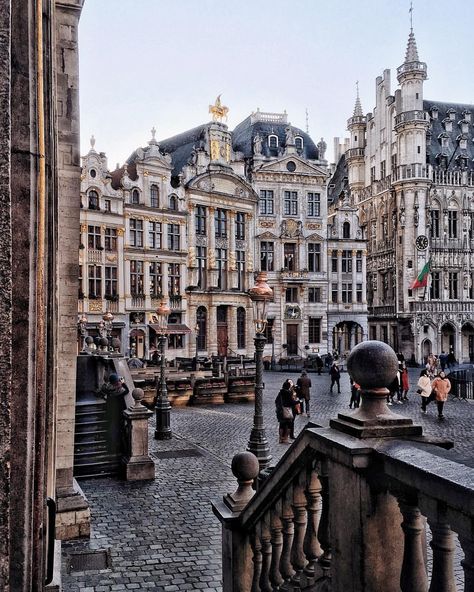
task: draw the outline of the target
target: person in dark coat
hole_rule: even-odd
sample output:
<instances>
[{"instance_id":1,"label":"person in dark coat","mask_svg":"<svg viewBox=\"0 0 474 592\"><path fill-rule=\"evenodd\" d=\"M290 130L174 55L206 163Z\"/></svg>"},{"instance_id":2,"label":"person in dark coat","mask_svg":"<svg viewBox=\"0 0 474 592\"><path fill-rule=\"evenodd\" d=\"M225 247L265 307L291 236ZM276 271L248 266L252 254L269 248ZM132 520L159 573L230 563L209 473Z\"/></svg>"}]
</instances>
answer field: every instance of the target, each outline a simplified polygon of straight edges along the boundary
<instances>
[{"instance_id":1,"label":"person in dark coat","mask_svg":"<svg viewBox=\"0 0 474 592\"><path fill-rule=\"evenodd\" d=\"M340 386L340 371L336 362L334 362L330 370L331 383L330 392L332 393L334 385L334 384L338 384L337 385L339 395L341 393Z\"/></svg>"},{"instance_id":2,"label":"person in dark coat","mask_svg":"<svg viewBox=\"0 0 474 592\"><path fill-rule=\"evenodd\" d=\"M293 408L300 403L295 396L293 386L291 381L287 380L284 383L275 400L277 418L279 422L279 442L282 443L288 444L290 435L293 431L294 427L294 421Z\"/></svg>"},{"instance_id":3,"label":"person in dark coat","mask_svg":"<svg viewBox=\"0 0 474 592\"><path fill-rule=\"evenodd\" d=\"M123 437L123 419L122 412L126 409L125 396L129 393L129 389L125 383L123 378L114 373L109 376L108 382L103 385L101 389L101 393L106 402L107 438L107 448L109 453L113 454L117 454L123 451L123 447L122 443Z\"/></svg>"},{"instance_id":4,"label":"person in dark coat","mask_svg":"<svg viewBox=\"0 0 474 592\"><path fill-rule=\"evenodd\" d=\"M360 405L360 397L361 399L360 390L360 385L355 382L354 382L352 378L350 378L351 388L351 395L349 407L352 409L353 408L358 408Z\"/></svg>"},{"instance_id":5,"label":"person in dark coat","mask_svg":"<svg viewBox=\"0 0 474 592\"><path fill-rule=\"evenodd\" d=\"M318 354L316 354L315 359L316 366L318 374L319 375L321 375L324 364L322 359L320 355Z\"/></svg>"},{"instance_id":6,"label":"person in dark coat","mask_svg":"<svg viewBox=\"0 0 474 592\"><path fill-rule=\"evenodd\" d=\"M310 417L310 392L312 384L311 380L308 376L306 371L303 369L301 376L298 378L297 383L298 394L300 398L303 402L304 408L301 410L307 415L305 416Z\"/></svg>"}]
</instances>

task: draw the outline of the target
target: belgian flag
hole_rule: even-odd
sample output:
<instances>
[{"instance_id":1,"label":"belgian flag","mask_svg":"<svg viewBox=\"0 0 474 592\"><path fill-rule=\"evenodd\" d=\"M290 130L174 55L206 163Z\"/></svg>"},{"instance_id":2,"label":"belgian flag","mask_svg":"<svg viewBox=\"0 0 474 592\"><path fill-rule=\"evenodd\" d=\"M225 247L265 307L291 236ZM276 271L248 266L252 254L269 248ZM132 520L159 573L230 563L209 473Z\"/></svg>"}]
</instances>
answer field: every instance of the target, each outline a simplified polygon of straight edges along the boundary
<instances>
[{"instance_id":1,"label":"belgian flag","mask_svg":"<svg viewBox=\"0 0 474 592\"><path fill-rule=\"evenodd\" d=\"M411 290L423 287L427 287L428 280L428 276L430 272L430 260L428 260L425 264L419 275L417 277L413 283L410 287Z\"/></svg>"}]
</instances>

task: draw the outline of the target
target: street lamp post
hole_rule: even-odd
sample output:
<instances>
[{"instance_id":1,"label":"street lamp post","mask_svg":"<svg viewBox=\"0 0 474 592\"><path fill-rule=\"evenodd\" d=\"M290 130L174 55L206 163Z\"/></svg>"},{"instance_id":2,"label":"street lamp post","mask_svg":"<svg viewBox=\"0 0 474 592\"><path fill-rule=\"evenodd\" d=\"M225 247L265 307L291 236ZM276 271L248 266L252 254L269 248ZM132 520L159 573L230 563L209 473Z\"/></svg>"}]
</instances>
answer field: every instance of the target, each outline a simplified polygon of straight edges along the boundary
<instances>
[{"instance_id":1,"label":"street lamp post","mask_svg":"<svg viewBox=\"0 0 474 592\"><path fill-rule=\"evenodd\" d=\"M271 326L272 345L271 364L271 370L274 371L275 369L275 329L274 320Z\"/></svg>"},{"instance_id":2,"label":"street lamp post","mask_svg":"<svg viewBox=\"0 0 474 592\"><path fill-rule=\"evenodd\" d=\"M199 333L200 327L199 323L196 323L195 328L196 341L195 360L194 369L197 370L198 370L198 353L199 337Z\"/></svg>"},{"instance_id":3,"label":"street lamp post","mask_svg":"<svg viewBox=\"0 0 474 592\"><path fill-rule=\"evenodd\" d=\"M170 309L163 300L157 310L159 330L160 369L160 376L157 382L157 397L155 409L156 419L156 427L154 437L160 440L170 439L172 435L170 423L170 414L171 406L168 397L165 372L165 346L167 339L166 335L168 322L168 317L170 313Z\"/></svg>"},{"instance_id":4,"label":"street lamp post","mask_svg":"<svg viewBox=\"0 0 474 592\"><path fill-rule=\"evenodd\" d=\"M266 282L266 273L260 272L256 280L255 286L249 290L249 295L252 301L254 312L254 321L256 332L254 340L256 356L255 407L253 425L248 443L247 450L256 456L261 470L267 467L271 460L269 445L266 437L263 419L263 352L266 341L264 333L267 322L267 307L268 303L273 297L273 291Z\"/></svg>"}]
</instances>

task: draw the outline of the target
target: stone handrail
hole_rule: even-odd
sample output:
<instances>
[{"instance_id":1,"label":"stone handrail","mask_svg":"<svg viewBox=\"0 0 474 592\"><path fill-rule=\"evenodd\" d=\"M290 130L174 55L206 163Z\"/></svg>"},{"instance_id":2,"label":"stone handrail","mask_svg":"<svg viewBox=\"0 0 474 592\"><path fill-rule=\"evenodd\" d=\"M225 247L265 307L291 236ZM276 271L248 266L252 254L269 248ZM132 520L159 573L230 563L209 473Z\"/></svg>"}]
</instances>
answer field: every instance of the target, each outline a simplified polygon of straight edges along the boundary
<instances>
[{"instance_id":1,"label":"stone handrail","mask_svg":"<svg viewBox=\"0 0 474 592\"><path fill-rule=\"evenodd\" d=\"M351 415L340 414L329 428L307 427L268 476L260 475L255 494L251 483L258 473L258 463L249 452L234 457L233 470L239 482L238 490L212 506L223 527L223 592L288 590L297 591L410 592L452 592L456 590L453 562L455 548L453 532L457 532L464 554L465 591L474 589L474 469L462 463L421 435L421 428L406 419L391 413L385 403L386 388L374 386L387 380L369 382L362 387L363 407ZM362 366L373 365L372 377L384 371L384 360L368 355ZM432 567L429 574L426 562L426 537L432 550ZM349 372L360 382L353 359L349 358Z\"/></svg>"}]
</instances>

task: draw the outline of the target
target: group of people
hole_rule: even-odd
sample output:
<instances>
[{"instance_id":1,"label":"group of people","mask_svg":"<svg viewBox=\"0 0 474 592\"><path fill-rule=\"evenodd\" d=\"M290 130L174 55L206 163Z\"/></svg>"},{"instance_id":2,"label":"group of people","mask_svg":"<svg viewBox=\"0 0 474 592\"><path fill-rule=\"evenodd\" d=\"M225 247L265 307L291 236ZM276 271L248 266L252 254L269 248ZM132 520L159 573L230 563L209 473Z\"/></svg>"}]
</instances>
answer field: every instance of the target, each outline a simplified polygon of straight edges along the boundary
<instances>
[{"instance_id":1,"label":"group of people","mask_svg":"<svg viewBox=\"0 0 474 592\"><path fill-rule=\"evenodd\" d=\"M285 380L275 400L277 418L279 423L279 443L289 444L291 440L295 439L294 428L296 415L303 414L310 418L310 398L311 380L308 376L306 371L303 371L296 384L290 379Z\"/></svg>"},{"instance_id":2,"label":"group of people","mask_svg":"<svg viewBox=\"0 0 474 592\"><path fill-rule=\"evenodd\" d=\"M437 404L438 414L438 419L443 421L444 417L443 412L445 402L447 401L448 395L451 390L451 383L444 370L440 370L436 376L431 376L427 367L421 371L419 379L417 384L418 388L417 393L421 395L422 403L422 412L426 414L427 412L427 406L431 401L435 400Z\"/></svg>"}]
</instances>

